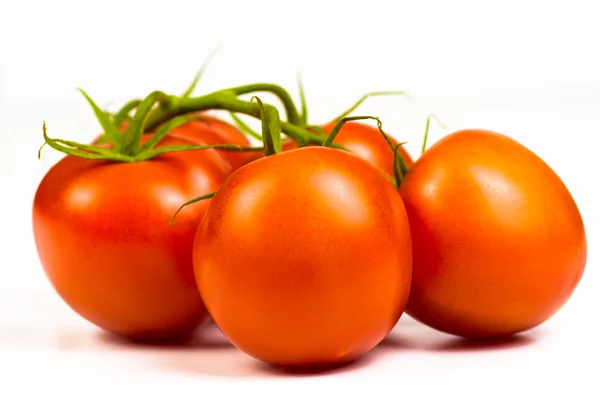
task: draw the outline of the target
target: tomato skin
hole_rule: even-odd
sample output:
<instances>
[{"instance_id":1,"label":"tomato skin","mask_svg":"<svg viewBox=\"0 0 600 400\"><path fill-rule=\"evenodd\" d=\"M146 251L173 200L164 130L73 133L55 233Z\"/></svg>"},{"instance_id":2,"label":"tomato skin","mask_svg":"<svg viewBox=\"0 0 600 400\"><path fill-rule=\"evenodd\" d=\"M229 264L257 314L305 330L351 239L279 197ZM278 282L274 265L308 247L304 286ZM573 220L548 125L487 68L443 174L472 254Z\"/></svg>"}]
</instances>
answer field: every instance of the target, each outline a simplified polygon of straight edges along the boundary
<instances>
[{"instance_id":1,"label":"tomato skin","mask_svg":"<svg viewBox=\"0 0 600 400\"><path fill-rule=\"evenodd\" d=\"M251 143L247 137L234 126L222 120L204 113L200 113L202 120L191 121L170 131L169 135L175 137L179 137L200 143L211 144L234 144L246 147L250 147ZM248 163L263 156L263 151L241 152L222 150L217 150L223 159L235 170Z\"/></svg>"},{"instance_id":2,"label":"tomato skin","mask_svg":"<svg viewBox=\"0 0 600 400\"><path fill-rule=\"evenodd\" d=\"M381 134L378 128L356 121L349 121L344 124L335 138L334 143L339 144L366 161L388 174L389 176L394 177L394 154L388 143ZM404 147L400 147L398 151L402 156L408 168L413 165L414 161L413 159ZM334 121L320 126L328 135L336 125L336 121ZM298 145L293 141L284 143L283 150L286 151L298 148ZM389 137L393 144L399 144L394 138Z\"/></svg>"},{"instance_id":3,"label":"tomato skin","mask_svg":"<svg viewBox=\"0 0 600 400\"><path fill-rule=\"evenodd\" d=\"M350 153L323 147L306 147L262 158L233 173L215 195L198 230L194 246L194 269L200 292L213 319L228 339L242 351L264 362L286 367L311 367L343 363L360 357L377 345L392 329L402 314L409 293L412 262L409 227L403 204L394 187L377 169Z\"/></svg>"},{"instance_id":4,"label":"tomato skin","mask_svg":"<svg viewBox=\"0 0 600 400\"><path fill-rule=\"evenodd\" d=\"M76 313L104 330L134 339L170 339L187 335L208 316L195 284L191 254L195 232L209 201L198 202L178 215L178 225L168 225L169 219L181 204L191 198L217 189L229 173L214 150L201 150L202 158L195 151L164 154L146 162L120 163L87 160L73 156L66 156L50 169L39 185L33 202L33 227L36 246L44 271L58 294ZM193 144L187 141L167 137L160 145Z\"/></svg>"},{"instance_id":5,"label":"tomato skin","mask_svg":"<svg viewBox=\"0 0 600 400\"><path fill-rule=\"evenodd\" d=\"M471 338L499 337L518 333L538 326L559 310L569 298L580 280L584 271L587 254L586 236L582 219L576 204L565 185L550 167L535 154L514 140L495 132L480 130L462 130L449 135L430 148L414 165L401 186L400 193L405 203L411 226L414 258L413 281L407 313L416 319L440 331Z\"/></svg>"},{"instance_id":6,"label":"tomato skin","mask_svg":"<svg viewBox=\"0 0 600 400\"><path fill-rule=\"evenodd\" d=\"M336 137L334 142L343 146L371 164L393 177L394 173L393 162L394 156L393 152L388 143L382 135L378 128L356 121L349 121L344 124ZM402 156L408 168L414 164L413 159L404 147L400 147L398 151ZM331 122L320 127L328 134L329 134L336 124L336 122ZM393 137L389 137L393 144L399 144Z\"/></svg>"}]
</instances>

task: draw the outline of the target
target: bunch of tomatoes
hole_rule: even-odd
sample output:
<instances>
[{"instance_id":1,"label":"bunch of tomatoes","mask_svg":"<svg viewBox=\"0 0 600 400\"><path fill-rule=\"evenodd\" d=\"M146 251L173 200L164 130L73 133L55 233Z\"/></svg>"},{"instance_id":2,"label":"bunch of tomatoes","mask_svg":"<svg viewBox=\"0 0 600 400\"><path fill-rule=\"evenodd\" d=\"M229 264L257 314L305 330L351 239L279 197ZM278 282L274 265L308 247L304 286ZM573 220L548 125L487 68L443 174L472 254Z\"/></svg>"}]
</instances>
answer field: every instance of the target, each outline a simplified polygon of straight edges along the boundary
<instances>
[{"instance_id":1,"label":"bunch of tomatoes","mask_svg":"<svg viewBox=\"0 0 600 400\"><path fill-rule=\"evenodd\" d=\"M136 341L186 340L211 318L230 342L246 354L273 365L292 367L320 367L346 363L365 355L387 336L404 313L439 331L471 339L497 338L524 332L546 321L566 303L583 275L587 254L585 228L576 203L558 175L534 153L507 135L475 128L450 133L416 157L385 131L378 117L343 115L319 126L307 122L304 100L300 112L285 89L273 84L259 83L216 91L199 97L168 95L160 90L127 103L116 114L101 110L83 90L104 132L92 142L84 144L49 137L44 124L44 143L66 155L46 173L34 196L33 229L40 261L54 289L75 312L99 328ZM280 99L285 112L256 98L241 100L241 95L269 91ZM238 118L241 113L261 120L261 132L254 132ZM230 111L231 123L212 110Z\"/></svg>"}]
</instances>

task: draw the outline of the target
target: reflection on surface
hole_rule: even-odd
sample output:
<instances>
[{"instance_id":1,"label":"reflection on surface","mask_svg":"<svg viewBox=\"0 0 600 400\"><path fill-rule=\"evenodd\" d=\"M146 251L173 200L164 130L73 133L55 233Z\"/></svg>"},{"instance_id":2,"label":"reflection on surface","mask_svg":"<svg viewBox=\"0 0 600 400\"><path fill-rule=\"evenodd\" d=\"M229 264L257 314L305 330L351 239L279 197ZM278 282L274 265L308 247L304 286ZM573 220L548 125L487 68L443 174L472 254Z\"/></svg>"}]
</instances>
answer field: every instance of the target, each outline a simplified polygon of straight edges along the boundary
<instances>
[{"instance_id":1,"label":"reflection on surface","mask_svg":"<svg viewBox=\"0 0 600 400\"><path fill-rule=\"evenodd\" d=\"M236 349L222 334L214 323L208 322L186 341L165 343L135 343L99 330L74 314L56 298L30 296L27 308L40 311L26 315L12 315L11 323L0 325L0 350L34 351L36 355L54 353L54 357L62 357L74 354L107 365L120 365L124 363L143 370L148 369L154 372L199 376L213 376L237 378L293 378L326 375L352 374L362 372L377 371L378 367L387 363L399 363L396 369L412 361L408 358L425 353L437 358L461 360L465 354L480 353L484 354L502 352L516 352L537 344L541 333L540 329L504 339L483 341L470 341L432 330L404 314L395 328L377 347L364 357L354 362L332 368L295 370L273 367L257 360ZM0 311L11 311L8 307ZM3 317L2 322L9 320Z\"/></svg>"}]
</instances>

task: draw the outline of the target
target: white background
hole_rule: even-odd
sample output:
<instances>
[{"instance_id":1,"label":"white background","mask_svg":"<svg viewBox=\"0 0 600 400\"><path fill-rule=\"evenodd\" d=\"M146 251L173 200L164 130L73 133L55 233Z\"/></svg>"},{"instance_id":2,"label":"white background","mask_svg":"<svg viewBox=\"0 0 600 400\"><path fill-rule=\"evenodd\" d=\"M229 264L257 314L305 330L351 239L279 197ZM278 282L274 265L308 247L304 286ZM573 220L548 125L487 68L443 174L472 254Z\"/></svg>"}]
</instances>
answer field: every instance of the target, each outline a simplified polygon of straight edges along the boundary
<instances>
[{"instance_id":1,"label":"white background","mask_svg":"<svg viewBox=\"0 0 600 400\"><path fill-rule=\"evenodd\" d=\"M404 398L517 398L558 394L561 398L598 399L598 308L600 276L597 269L598 219L598 138L600 134L600 29L596 1L326 1L107 1L1 1L0 6L0 250L0 399L17 399L40 390L47 394L95 396L106 392L119 399L129 393L159 398L179 393L196 398L234 394L247 397L278 398L359 394L363 398L379 392ZM472 348L403 318L387 344L379 347L364 364L325 375L288 376L275 373L229 346L214 333L221 346L186 349L156 349L128 348L106 338L62 304L44 278L31 236L31 202L39 180L59 155L48 149L40 162L36 159L44 119L52 137L90 141L100 130L89 107L74 88L82 87L102 105L119 104L159 88L177 94L184 89L205 57L219 44L223 46L198 88L198 93L262 80L284 85L296 96L296 73L303 73L313 123L325 122L366 92L376 90L408 90L413 100L389 97L370 100L359 112L382 117L384 127L417 154L426 116L435 111L451 130L472 127L491 129L512 136L539 154L560 174L580 206L588 233L589 257L584 279L567 305L547 323L514 342L492 348ZM447 132L433 125L432 143Z\"/></svg>"}]
</instances>

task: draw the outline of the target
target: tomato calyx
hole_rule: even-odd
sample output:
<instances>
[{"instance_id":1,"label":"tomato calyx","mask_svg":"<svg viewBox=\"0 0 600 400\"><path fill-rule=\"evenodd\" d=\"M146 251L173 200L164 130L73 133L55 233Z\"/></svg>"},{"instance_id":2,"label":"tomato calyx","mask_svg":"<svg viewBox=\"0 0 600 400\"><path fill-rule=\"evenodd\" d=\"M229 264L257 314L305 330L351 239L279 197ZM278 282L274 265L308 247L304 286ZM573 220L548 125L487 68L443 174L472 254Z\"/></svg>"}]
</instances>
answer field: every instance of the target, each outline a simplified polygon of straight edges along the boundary
<instances>
[{"instance_id":1,"label":"tomato calyx","mask_svg":"<svg viewBox=\"0 0 600 400\"><path fill-rule=\"evenodd\" d=\"M45 142L38 153L38 159L41 155L41 150L46 144L54 149L63 153L88 159L118 162L137 162L149 160L161 154L172 152L207 149L211 148L232 151L253 151L262 150L262 147L247 147L231 144L191 145L176 145L157 147L160 142L173 129L190 121L202 119L199 115L185 115L174 118L161 126L151 138L142 145L141 139L146 127L145 122L148 115L156 104L160 107L170 99L165 93L157 91L153 92L137 105L136 112L123 133L118 130L116 122L120 124L122 120L116 118L112 119L98 107L85 91L80 90L94 111L99 122L104 129L103 142L108 142L109 147L104 143L89 145L67 140L50 138L47 134L46 122L43 122L43 135Z\"/></svg>"}]
</instances>

